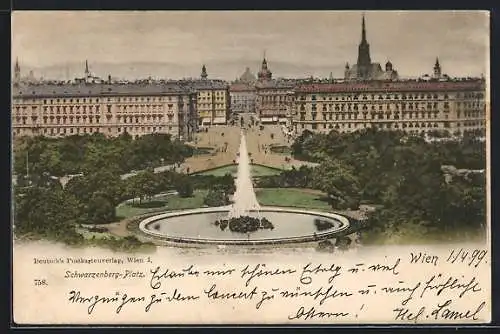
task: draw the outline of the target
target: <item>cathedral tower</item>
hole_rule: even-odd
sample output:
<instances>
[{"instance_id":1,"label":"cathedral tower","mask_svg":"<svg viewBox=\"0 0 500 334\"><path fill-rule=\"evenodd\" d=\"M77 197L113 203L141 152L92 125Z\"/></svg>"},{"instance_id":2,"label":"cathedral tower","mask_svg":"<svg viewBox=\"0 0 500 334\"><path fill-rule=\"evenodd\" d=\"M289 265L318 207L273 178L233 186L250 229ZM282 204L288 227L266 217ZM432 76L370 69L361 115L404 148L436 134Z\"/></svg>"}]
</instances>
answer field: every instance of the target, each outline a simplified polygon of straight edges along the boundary
<instances>
[{"instance_id":1,"label":"cathedral tower","mask_svg":"<svg viewBox=\"0 0 500 334\"><path fill-rule=\"evenodd\" d=\"M357 73L358 79L368 79L370 76L371 62L370 53L370 49L369 45L367 41L366 34L365 17L363 13L362 22L362 32L361 41L358 48Z\"/></svg>"},{"instance_id":2,"label":"cathedral tower","mask_svg":"<svg viewBox=\"0 0 500 334\"><path fill-rule=\"evenodd\" d=\"M19 63L17 57L16 60L14 68L14 83L18 84L21 80L21 72Z\"/></svg>"},{"instance_id":3,"label":"cathedral tower","mask_svg":"<svg viewBox=\"0 0 500 334\"><path fill-rule=\"evenodd\" d=\"M88 64L88 60L86 60L85 63L85 77L86 79L90 77L91 76Z\"/></svg>"}]
</instances>

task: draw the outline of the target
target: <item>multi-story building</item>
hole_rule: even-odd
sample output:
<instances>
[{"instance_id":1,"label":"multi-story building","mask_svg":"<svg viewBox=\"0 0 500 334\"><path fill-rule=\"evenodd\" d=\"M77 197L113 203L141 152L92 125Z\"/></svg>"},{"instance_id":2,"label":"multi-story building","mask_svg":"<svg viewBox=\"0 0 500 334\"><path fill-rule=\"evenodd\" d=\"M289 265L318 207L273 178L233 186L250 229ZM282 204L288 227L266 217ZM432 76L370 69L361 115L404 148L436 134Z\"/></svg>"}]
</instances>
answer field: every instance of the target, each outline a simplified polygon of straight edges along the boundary
<instances>
[{"instance_id":1,"label":"multi-story building","mask_svg":"<svg viewBox=\"0 0 500 334\"><path fill-rule=\"evenodd\" d=\"M266 59L264 57L261 69L258 74L258 80L255 86L256 90L256 111L258 120L262 123L280 123L284 124L290 122L294 103L294 89L296 82L295 80L277 79L272 79L272 73L268 68Z\"/></svg>"},{"instance_id":2,"label":"multi-story building","mask_svg":"<svg viewBox=\"0 0 500 334\"><path fill-rule=\"evenodd\" d=\"M358 48L358 63L350 68L347 64L343 81L300 83L295 88L295 107L293 121L293 129L299 133L306 129L314 131L328 132L332 130L343 132L372 127L384 129L402 130L414 134L426 133L432 130L443 130L456 135L469 131L485 132L486 110L485 102L486 87L484 78L452 79L442 72L440 63L437 58L431 76L425 75L417 80L400 80L391 63L388 61L383 72L380 64L371 62L369 45L366 38L365 19L363 15L361 43Z\"/></svg>"},{"instance_id":3,"label":"multi-story building","mask_svg":"<svg viewBox=\"0 0 500 334\"><path fill-rule=\"evenodd\" d=\"M126 132L135 137L151 133L168 133L177 138L189 140L195 128L196 112L196 93L191 87L180 85L176 83L152 84L94 84L82 83L74 84L61 83L61 84L13 85L12 118L12 130L14 136L64 136L88 133L102 133L108 136L116 136Z\"/></svg>"},{"instance_id":4,"label":"multi-story building","mask_svg":"<svg viewBox=\"0 0 500 334\"><path fill-rule=\"evenodd\" d=\"M486 117L485 94L485 80L481 79L446 80L436 80L378 81L304 84L296 87L296 103L293 122L294 129L298 134L305 130L328 132L334 130L341 132L352 131L372 127L383 129L401 130L414 134L420 134L435 130L445 130L450 134L458 135L471 130L480 130L484 134Z\"/></svg>"},{"instance_id":5,"label":"multi-story building","mask_svg":"<svg viewBox=\"0 0 500 334\"><path fill-rule=\"evenodd\" d=\"M230 85L229 89L231 101L231 113L235 114L242 113L255 113L256 88L255 90L256 77L251 73L250 68L247 67L244 73L236 80Z\"/></svg>"},{"instance_id":6,"label":"multi-story building","mask_svg":"<svg viewBox=\"0 0 500 334\"><path fill-rule=\"evenodd\" d=\"M229 88L231 100L231 111L233 114L244 113L254 113L255 111L256 90L254 86L250 84L241 82L234 82Z\"/></svg>"},{"instance_id":7,"label":"multi-story building","mask_svg":"<svg viewBox=\"0 0 500 334\"><path fill-rule=\"evenodd\" d=\"M197 93L198 125L203 126L217 125L226 124L229 118L230 104L230 98L228 84L221 80L208 80L207 77L208 77L205 65L203 65L201 76L201 80L195 80L190 83Z\"/></svg>"}]
</instances>

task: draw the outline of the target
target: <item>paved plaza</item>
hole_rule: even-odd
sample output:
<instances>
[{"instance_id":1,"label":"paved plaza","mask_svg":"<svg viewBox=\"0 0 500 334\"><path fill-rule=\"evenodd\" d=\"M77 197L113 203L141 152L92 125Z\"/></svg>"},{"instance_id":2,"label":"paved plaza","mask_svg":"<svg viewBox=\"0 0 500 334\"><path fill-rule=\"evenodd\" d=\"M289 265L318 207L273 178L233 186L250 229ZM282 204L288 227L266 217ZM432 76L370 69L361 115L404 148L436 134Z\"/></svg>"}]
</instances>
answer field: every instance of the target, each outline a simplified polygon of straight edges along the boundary
<instances>
[{"instance_id":1,"label":"paved plaza","mask_svg":"<svg viewBox=\"0 0 500 334\"><path fill-rule=\"evenodd\" d=\"M231 164L236 160L240 142L241 126L237 126L224 125L209 127L206 133L205 131L196 134L195 142L189 143L201 147L209 147L214 149L213 154L205 154L192 157L187 159L185 163L181 165L181 170L191 173L207 169L215 168L224 165ZM289 146L293 143L293 139L287 139L282 130L281 125L265 125L262 130L257 126L245 127L247 145L249 154L251 159L254 164L259 164L282 169L288 169L294 166L297 168L304 164L311 165L309 163L293 159L290 154L271 152L270 146Z\"/></svg>"}]
</instances>

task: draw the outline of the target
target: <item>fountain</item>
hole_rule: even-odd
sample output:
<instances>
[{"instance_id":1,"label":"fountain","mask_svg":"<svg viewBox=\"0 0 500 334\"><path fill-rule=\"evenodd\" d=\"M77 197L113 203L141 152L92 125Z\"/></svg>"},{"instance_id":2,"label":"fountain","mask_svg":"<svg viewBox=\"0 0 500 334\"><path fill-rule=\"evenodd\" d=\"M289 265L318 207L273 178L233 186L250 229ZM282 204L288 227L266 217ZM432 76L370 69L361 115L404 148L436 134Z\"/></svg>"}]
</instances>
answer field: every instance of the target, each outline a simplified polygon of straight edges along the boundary
<instances>
[{"instance_id":1,"label":"fountain","mask_svg":"<svg viewBox=\"0 0 500 334\"><path fill-rule=\"evenodd\" d=\"M175 243L190 244L239 245L276 245L326 240L334 238L340 234L345 233L350 226L348 218L338 214L280 207L261 207L256 197L251 177L250 166L245 134L242 129L239 151L238 168L236 183L236 190L233 197L233 202L230 206L202 208L165 213L144 219L139 226L141 231L145 234Z\"/></svg>"},{"instance_id":2,"label":"fountain","mask_svg":"<svg viewBox=\"0 0 500 334\"><path fill-rule=\"evenodd\" d=\"M239 151L238 170L235 184L236 186L236 190L233 197L233 204L229 212L229 218L237 218L243 216L247 216L252 212L259 212L260 207L255 194L250 173L250 166L246 143L246 136L242 129Z\"/></svg>"},{"instance_id":3,"label":"fountain","mask_svg":"<svg viewBox=\"0 0 500 334\"><path fill-rule=\"evenodd\" d=\"M223 231L227 228L232 232L246 233L249 239L251 232L255 232L260 229L274 229L274 225L265 217L261 217L260 213L260 207L255 194L250 173L250 166L244 130L242 130L239 151L238 172L236 182L236 190L233 199L233 203L230 208L227 219L217 220L213 223Z\"/></svg>"}]
</instances>

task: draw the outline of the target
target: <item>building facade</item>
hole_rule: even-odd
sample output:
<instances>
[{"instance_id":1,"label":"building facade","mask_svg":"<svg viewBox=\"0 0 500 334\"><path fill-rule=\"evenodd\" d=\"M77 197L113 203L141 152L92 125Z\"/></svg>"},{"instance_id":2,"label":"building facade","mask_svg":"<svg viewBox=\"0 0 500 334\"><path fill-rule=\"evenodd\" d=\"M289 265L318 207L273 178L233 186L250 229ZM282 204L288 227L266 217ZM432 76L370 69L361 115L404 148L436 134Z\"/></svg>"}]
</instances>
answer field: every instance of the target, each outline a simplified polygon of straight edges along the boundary
<instances>
[{"instance_id":1,"label":"building facade","mask_svg":"<svg viewBox=\"0 0 500 334\"><path fill-rule=\"evenodd\" d=\"M272 72L268 69L267 61L264 57L261 69L258 74L258 79L255 86L256 90L256 112L258 120L262 123L278 123L285 124L290 123L294 104L294 88L296 84L296 80L276 79L272 79Z\"/></svg>"},{"instance_id":2,"label":"building facade","mask_svg":"<svg viewBox=\"0 0 500 334\"><path fill-rule=\"evenodd\" d=\"M240 82L236 82L231 85L229 89L231 101L231 111L233 114L244 113L255 113L256 93L256 89L252 84Z\"/></svg>"},{"instance_id":3,"label":"building facade","mask_svg":"<svg viewBox=\"0 0 500 334\"><path fill-rule=\"evenodd\" d=\"M107 136L116 136L126 132L135 137L152 133L167 133L176 138L190 140L195 129L193 125L196 118L196 92L190 87L180 85L175 83L142 85L136 84L59 84L13 85L12 116L12 126L13 136L35 136L39 135L55 137L82 134L102 133Z\"/></svg>"},{"instance_id":4,"label":"building facade","mask_svg":"<svg viewBox=\"0 0 500 334\"><path fill-rule=\"evenodd\" d=\"M486 127L485 82L483 78L477 79L450 80L446 81L436 80L430 81L414 80L390 82L386 81L353 82L314 84L304 84L296 87L295 95L296 102L293 121L293 127L297 134L305 130L327 132L334 130L341 132L348 132L373 127L389 130L400 130L413 134L421 134L435 130L443 130L452 135L461 135L466 132L479 130L484 136Z\"/></svg>"},{"instance_id":5,"label":"building facade","mask_svg":"<svg viewBox=\"0 0 500 334\"><path fill-rule=\"evenodd\" d=\"M244 73L230 85L229 89L231 101L231 114L246 113L255 113L256 90L255 86L257 79L253 73L251 72L249 67L247 67Z\"/></svg>"},{"instance_id":6,"label":"building facade","mask_svg":"<svg viewBox=\"0 0 500 334\"><path fill-rule=\"evenodd\" d=\"M290 80L270 80L272 81L261 82L256 85L256 111L258 120L262 123L278 123L285 124L290 122L292 114L294 108L295 92L294 93L295 82Z\"/></svg>"},{"instance_id":7,"label":"building facade","mask_svg":"<svg viewBox=\"0 0 500 334\"><path fill-rule=\"evenodd\" d=\"M198 126L206 126L227 124L230 110L230 101L229 88L227 83L221 80L209 80L206 67L203 65L201 73L201 80L195 80L190 83L195 91L197 92L197 119Z\"/></svg>"},{"instance_id":8,"label":"building facade","mask_svg":"<svg viewBox=\"0 0 500 334\"><path fill-rule=\"evenodd\" d=\"M193 87L197 93L197 106L198 110L197 114L199 126L206 126L226 124L228 120L230 104L229 91L228 86L224 81L205 80L200 81L193 82Z\"/></svg>"}]
</instances>

